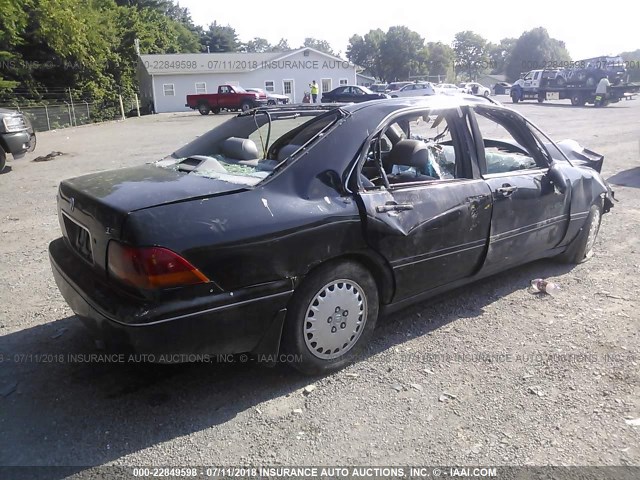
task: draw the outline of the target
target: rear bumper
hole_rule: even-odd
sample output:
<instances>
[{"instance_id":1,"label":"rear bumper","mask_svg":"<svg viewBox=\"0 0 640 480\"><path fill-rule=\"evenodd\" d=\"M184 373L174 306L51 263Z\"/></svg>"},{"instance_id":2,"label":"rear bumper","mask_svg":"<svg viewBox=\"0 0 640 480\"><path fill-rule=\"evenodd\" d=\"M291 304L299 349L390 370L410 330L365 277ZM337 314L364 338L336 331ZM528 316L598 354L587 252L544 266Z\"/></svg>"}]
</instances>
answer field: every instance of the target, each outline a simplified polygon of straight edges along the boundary
<instances>
[{"instance_id":1,"label":"rear bumper","mask_svg":"<svg viewBox=\"0 0 640 480\"><path fill-rule=\"evenodd\" d=\"M271 354L277 353L287 303L293 291L292 284L289 280L274 282L231 292L186 297L186 292L181 298L160 302L134 298L115 289L105 280L98 279L92 269L68 248L61 237L49 245L50 260L55 280L60 291L71 308L95 336L110 346L126 349L138 353L172 356L198 354L230 354L248 352Z\"/></svg>"}]
</instances>

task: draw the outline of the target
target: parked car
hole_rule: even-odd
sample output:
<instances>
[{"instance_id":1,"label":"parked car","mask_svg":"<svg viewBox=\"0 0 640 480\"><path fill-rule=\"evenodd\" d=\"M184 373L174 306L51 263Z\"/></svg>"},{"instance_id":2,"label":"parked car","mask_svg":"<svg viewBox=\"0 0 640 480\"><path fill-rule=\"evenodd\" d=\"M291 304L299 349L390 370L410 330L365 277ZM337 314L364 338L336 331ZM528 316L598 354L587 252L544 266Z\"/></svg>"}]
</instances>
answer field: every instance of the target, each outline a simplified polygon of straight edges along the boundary
<instances>
[{"instance_id":1,"label":"parked car","mask_svg":"<svg viewBox=\"0 0 640 480\"><path fill-rule=\"evenodd\" d=\"M399 82L393 82L389 83L387 87L386 92L387 93L393 92L399 90L403 87L407 85L411 84L414 82L406 81L401 81Z\"/></svg>"},{"instance_id":2,"label":"parked car","mask_svg":"<svg viewBox=\"0 0 640 480\"><path fill-rule=\"evenodd\" d=\"M441 83L434 86L434 88L437 94L453 95L457 95L462 93L466 93L463 91L465 90L460 88L454 84L445 83Z\"/></svg>"},{"instance_id":3,"label":"parked car","mask_svg":"<svg viewBox=\"0 0 640 480\"><path fill-rule=\"evenodd\" d=\"M388 85L383 83L384 84L373 84L367 87L373 92L380 93L385 93L388 87Z\"/></svg>"},{"instance_id":4,"label":"parked car","mask_svg":"<svg viewBox=\"0 0 640 480\"><path fill-rule=\"evenodd\" d=\"M56 205L63 235L48 246L56 284L75 313L109 346L113 341L153 356L154 361L181 361L195 354L228 354L244 352L275 358L284 352L298 370L313 374L337 370L358 358L373 332L378 316L524 263L547 257L576 264L591 257L602 217L612 206L613 193L600 175L603 157L570 141L556 143L518 113L479 97L437 95L344 105L298 105L261 108L235 116L156 163L90 174L61 182Z\"/></svg>"},{"instance_id":5,"label":"parked car","mask_svg":"<svg viewBox=\"0 0 640 480\"><path fill-rule=\"evenodd\" d=\"M338 102L353 102L357 103L372 100L389 98L387 94L373 92L365 87L354 85L345 85L336 88L329 92L322 93L321 103Z\"/></svg>"},{"instance_id":6,"label":"parked car","mask_svg":"<svg viewBox=\"0 0 640 480\"><path fill-rule=\"evenodd\" d=\"M398 90L388 93L392 98L403 97L409 97L430 95L434 95L436 94L435 90L433 86L430 82L419 82L415 83L412 83L404 86Z\"/></svg>"},{"instance_id":7,"label":"parked car","mask_svg":"<svg viewBox=\"0 0 640 480\"><path fill-rule=\"evenodd\" d=\"M250 87L252 88L246 88L246 91L260 94L261 98L264 95L267 99L267 105L287 104L290 100L288 96L274 93L272 92L267 92L260 88Z\"/></svg>"},{"instance_id":8,"label":"parked car","mask_svg":"<svg viewBox=\"0 0 640 480\"><path fill-rule=\"evenodd\" d=\"M489 97L491 93L490 89L476 82L470 82L465 84L463 88L466 93L479 96Z\"/></svg>"},{"instance_id":9,"label":"parked car","mask_svg":"<svg viewBox=\"0 0 640 480\"><path fill-rule=\"evenodd\" d=\"M36 134L28 118L21 113L11 110L0 108L0 173L5 170L7 155L12 154L14 159L22 158L26 153L34 150L36 146Z\"/></svg>"}]
</instances>

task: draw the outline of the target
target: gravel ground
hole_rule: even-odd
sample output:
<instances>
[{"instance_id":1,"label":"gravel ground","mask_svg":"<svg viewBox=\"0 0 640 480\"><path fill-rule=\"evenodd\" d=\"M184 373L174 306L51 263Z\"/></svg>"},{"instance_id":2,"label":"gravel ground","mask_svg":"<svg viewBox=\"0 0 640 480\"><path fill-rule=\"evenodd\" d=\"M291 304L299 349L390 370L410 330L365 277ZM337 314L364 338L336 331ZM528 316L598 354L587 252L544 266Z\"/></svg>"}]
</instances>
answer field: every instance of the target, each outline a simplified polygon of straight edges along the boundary
<instances>
[{"instance_id":1,"label":"gravel ground","mask_svg":"<svg viewBox=\"0 0 640 480\"><path fill-rule=\"evenodd\" d=\"M572 138L605 155L604 174L613 184L619 202L603 222L595 256L587 263L573 267L542 261L518 268L381 320L371 346L360 362L338 373L320 378L305 378L282 365L271 369L249 363L201 364L170 366L70 361L68 354L99 353L56 289L48 264L47 244L60 235L54 199L58 183L68 177L160 158L226 118L194 114L163 114L120 122L39 133L37 151L22 160L8 162L12 169L0 177L0 352L0 465L69 465L78 467L109 464L122 465L402 465L640 465L640 428L624 421L640 417L639 327L640 249L638 230L640 219L640 100L597 109L571 107L562 103L515 105L555 139ZM563 288L557 297L531 295L527 290L531 278L551 278ZM52 151L64 153L48 162L31 161ZM307 395L302 391L309 383L317 387Z\"/></svg>"}]
</instances>

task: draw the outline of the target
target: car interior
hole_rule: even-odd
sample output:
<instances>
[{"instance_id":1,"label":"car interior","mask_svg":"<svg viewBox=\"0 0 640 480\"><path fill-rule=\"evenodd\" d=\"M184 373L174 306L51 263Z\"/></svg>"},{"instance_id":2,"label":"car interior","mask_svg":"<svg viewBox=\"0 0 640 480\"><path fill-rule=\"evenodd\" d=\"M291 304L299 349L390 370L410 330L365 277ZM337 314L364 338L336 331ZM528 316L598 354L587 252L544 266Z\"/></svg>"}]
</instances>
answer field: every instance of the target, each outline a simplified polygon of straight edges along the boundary
<instances>
[{"instance_id":1,"label":"car interior","mask_svg":"<svg viewBox=\"0 0 640 480\"><path fill-rule=\"evenodd\" d=\"M360 181L364 188L374 188L408 183L455 179L464 177L461 161L455 161L461 156L456 154L456 147L444 112L433 111L420 114L414 113L400 117L384 128L374 137L369 146L368 153L361 170Z\"/></svg>"}]
</instances>

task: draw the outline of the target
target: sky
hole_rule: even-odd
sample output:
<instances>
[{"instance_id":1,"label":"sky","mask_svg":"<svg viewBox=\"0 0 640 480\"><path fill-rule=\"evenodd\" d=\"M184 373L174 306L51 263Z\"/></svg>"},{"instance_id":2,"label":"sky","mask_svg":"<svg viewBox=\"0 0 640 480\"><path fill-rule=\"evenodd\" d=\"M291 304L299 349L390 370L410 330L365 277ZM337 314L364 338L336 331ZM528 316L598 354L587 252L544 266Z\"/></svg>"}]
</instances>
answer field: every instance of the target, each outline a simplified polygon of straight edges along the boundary
<instances>
[{"instance_id":1,"label":"sky","mask_svg":"<svg viewBox=\"0 0 640 480\"><path fill-rule=\"evenodd\" d=\"M546 28L551 37L564 41L574 61L604 55L616 55L622 52L640 49L640 2L617 3L608 16L606 6L595 8L590 4L572 4L556 0L541 0L537 2L520 2L523 8L514 8L515 1L466 0L430 1L402 1L394 2L376 1L358 2L351 0L320 0L297 2L274 0L231 2L217 2L209 0L179 0L180 6L189 8L194 23L205 26L217 20L218 24L232 26L243 43L261 36L274 45L282 38L286 38L293 49L301 46L306 36L328 41L335 52L341 52L344 58L350 36L356 34L363 35L372 29L380 28L386 32L390 26L403 25L418 33L428 42L440 41L450 45L458 31L471 30L496 44L503 38L518 37L525 31L541 26Z\"/></svg>"}]
</instances>

